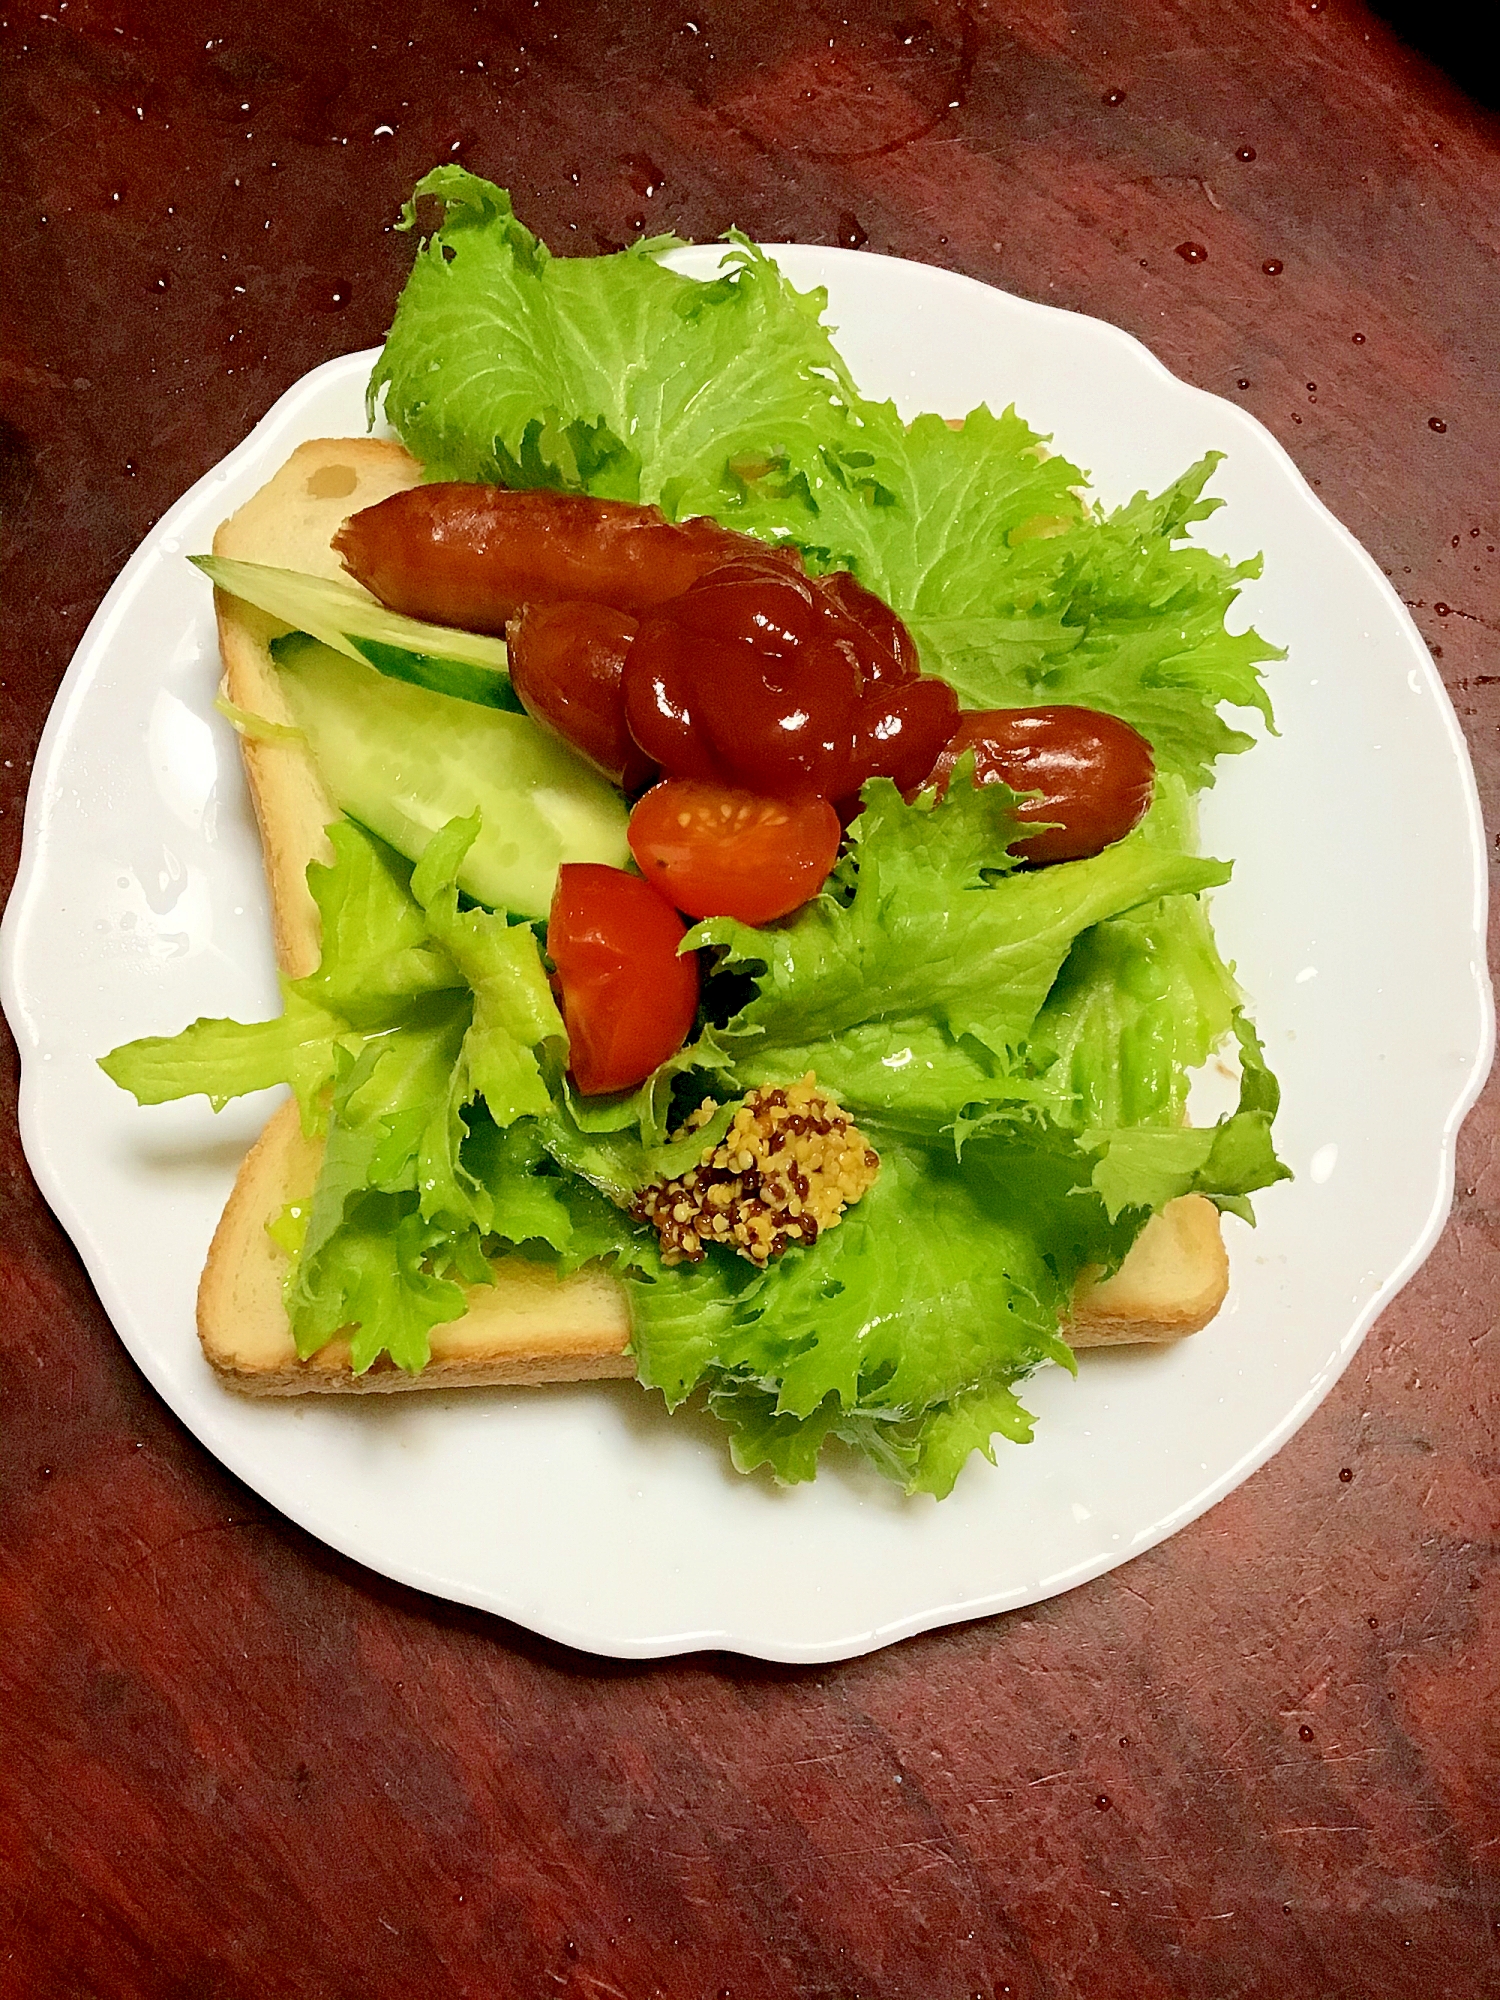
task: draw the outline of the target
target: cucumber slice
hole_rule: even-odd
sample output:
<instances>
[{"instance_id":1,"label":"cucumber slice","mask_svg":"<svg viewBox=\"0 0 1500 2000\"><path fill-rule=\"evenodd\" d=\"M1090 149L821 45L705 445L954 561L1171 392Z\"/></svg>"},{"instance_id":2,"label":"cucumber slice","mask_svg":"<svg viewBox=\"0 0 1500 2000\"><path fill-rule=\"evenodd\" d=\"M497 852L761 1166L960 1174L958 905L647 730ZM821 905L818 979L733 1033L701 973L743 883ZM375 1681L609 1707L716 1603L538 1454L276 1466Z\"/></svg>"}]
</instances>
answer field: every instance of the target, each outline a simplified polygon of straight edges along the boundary
<instances>
[{"instance_id":1,"label":"cucumber slice","mask_svg":"<svg viewBox=\"0 0 1500 2000\"><path fill-rule=\"evenodd\" d=\"M424 622L387 609L352 583L212 555L189 558L215 585L351 659L374 666L384 674L489 706L520 710L508 677L506 645L501 639Z\"/></svg>"},{"instance_id":2,"label":"cucumber slice","mask_svg":"<svg viewBox=\"0 0 1500 2000\"><path fill-rule=\"evenodd\" d=\"M433 836L452 819L480 812L481 829L457 877L461 888L483 904L529 918L548 915L560 863L582 861L621 867L627 863L626 808L623 796L572 751L523 715L465 703L379 673L300 633L277 645L277 667L295 722L304 732L325 785L340 808L416 863Z\"/></svg>"},{"instance_id":3,"label":"cucumber slice","mask_svg":"<svg viewBox=\"0 0 1500 2000\"><path fill-rule=\"evenodd\" d=\"M526 712L508 676L467 662L417 653L369 639L354 638L351 643L360 657L382 674L459 700L518 713ZM282 648L293 647L311 635L295 632L272 638L269 649L274 661L280 662Z\"/></svg>"}]
</instances>

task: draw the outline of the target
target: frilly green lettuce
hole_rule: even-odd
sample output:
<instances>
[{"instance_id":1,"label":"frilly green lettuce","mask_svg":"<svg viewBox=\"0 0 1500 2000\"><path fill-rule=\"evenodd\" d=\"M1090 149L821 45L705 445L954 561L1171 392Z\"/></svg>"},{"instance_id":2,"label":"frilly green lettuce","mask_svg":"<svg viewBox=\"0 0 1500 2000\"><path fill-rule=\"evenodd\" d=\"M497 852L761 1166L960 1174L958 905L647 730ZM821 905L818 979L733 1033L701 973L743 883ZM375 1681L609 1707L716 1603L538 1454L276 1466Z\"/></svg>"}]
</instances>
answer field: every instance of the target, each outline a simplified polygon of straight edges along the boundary
<instances>
[{"instance_id":1,"label":"frilly green lettuce","mask_svg":"<svg viewBox=\"0 0 1500 2000\"><path fill-rule=\"evenodd\" d=\"M303 1355L353 1324L356 1368L386 1353L409 1370L504 1248L568 1269L602 1256L628 1286L639 1375L672 1405L698 1393L728 1426L736 1464L806 1479L835 1439L911 1490L945 1494L972 1453L1031 1436L1017 1388L1043 1362L1072 1363L1058 1331L1081 1270L1117 1265L1150 1213L1189 1189L1247 1215L1249 1193L1285 1176L1270 1139L1278 1092L1200 900L1229 870L1196 854L1191 794L1252 738L1219 710L1270 712L1259 669L1276 649L1225 622L1252 564L1233 565L1187 539L1208 512L1212 454L1168 488L1106 514L1078 496L1085 477L1011 411L971 410L960 429L861 397L824 327L822 294L797 294L766 256L736 237L717 281L702 284L662 268L660 240L608 257L555 259L517 220L504 192L451 165L417 187L435 209L369 391L432 477L555 486L650 502L799 546L814 569L847 565L907 618L924 659L972 707L1078 702L1122 716L1150 739L1158 768L1157 802L1138 830L1094 858L1031 871L1013 864L1013 794L958 778L942 804L870 785L848 854L818 900L764 930L716 919L691 934L710 971L698 1038L637 1091L599 1102L575 1097L535 929L463 899L455 877L477 822L453 821L414 870L351 821L333 827L334 864L309 871L324 923L321 967L286 988L282 1018L254 1026L208 1021L113 1052L103 1067L147 1104L201 1090L215 1100L286 1081L328 1141L322 1178L306 1214L276 1231L291 1253L286 1302ZM763 1271L715 1250L700 1266L662 1269L653 1236L626 1213L633 1188L685 1166L698 1143L669 1137L688 1109L810 1070L848 1106L883 1157L877 1182L837 1227ZM1238 1108L1210 1128L1183 1124L1189 1073L1233 1034L1243 1075Z\"/></svg>"}]
</instances>

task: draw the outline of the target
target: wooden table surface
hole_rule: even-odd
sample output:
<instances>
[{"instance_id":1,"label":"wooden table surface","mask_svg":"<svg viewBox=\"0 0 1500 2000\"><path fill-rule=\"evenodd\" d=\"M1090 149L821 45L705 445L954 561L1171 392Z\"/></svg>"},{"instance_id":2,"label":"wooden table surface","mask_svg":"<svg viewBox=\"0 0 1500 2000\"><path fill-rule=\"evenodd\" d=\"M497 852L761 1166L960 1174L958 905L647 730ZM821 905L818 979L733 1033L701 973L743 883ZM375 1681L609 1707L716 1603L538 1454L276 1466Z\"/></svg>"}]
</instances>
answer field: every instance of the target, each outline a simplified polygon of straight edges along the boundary
<instances>
[{"instance_id":1,"label":"wooden table surface","mask_svg":"<svg viewBox=\"0 0 1500 2000\"><path fill-rule=\"evenodd\" d=\"M227 1476L142 1385L6 1129L0 1250L0 1996L560 1996L960 2000L963 1995L1470 2000L1500 1991L1500 1462L1496 1422L1500 1097L1493 1083L1462 1137L1454 1218L1430 1262L1380 1321L1329 1400L1266 1470L1176 1539L1068 1597L829 1668L788 1671L711 1655L654 1666L609 1665L376 1579L310 1541ZM1472 745L1493 828L1500 785L1500 302L1497 126L1354 0L674 1L670 4L393 0L57 0L3 19L5 593L3 864L14 873L29 765L55 686L100 595L147 527L313 363L381 338L411 249L389 226L416 175L453 156L511 187L526 219L560 250L611 248L641 228L850 244L931 262L1124 325L1181 375L1254 411L1394 579L1436 654Z\"/></svg>"}]
</instances>

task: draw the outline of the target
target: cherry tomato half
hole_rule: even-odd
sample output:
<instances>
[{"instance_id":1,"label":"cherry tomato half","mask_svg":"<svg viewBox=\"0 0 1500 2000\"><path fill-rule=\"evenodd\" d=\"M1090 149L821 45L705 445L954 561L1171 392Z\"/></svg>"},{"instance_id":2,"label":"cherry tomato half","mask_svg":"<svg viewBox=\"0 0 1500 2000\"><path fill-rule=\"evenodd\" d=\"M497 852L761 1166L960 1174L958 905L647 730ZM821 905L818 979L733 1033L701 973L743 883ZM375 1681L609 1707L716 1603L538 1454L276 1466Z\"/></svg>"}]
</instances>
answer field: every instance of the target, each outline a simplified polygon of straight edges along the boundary
<instances>
[{"instance_id":1,"label":"cherry tomato half","mask_svg":"<svg viewBox=\"0 0 1500 2000\"><path fill-rule=\"evenodd\" d=\"M680 910L695 917L728 916L757 926L796 909L819 891L837 856L841 831L837 811L821 797L794 804L714 784L672 779L659 782L637 802L628 827L630 847L645 877Z\"/></svg>"},{"instance_id":2,"label":"cherry tomato half","mask_svg":"<svg viewBox=\"0 0 1500 2000\"><path fill-rule=\"evenodd\" d=\"M550 914L547 947L557 971L574 1081L581 1094L593 1096L634 1087L683 1045L693 1027L700 981L696 957L677 955L686 928L676 911L652 885L622 870L599 864L575 863L561 865Z\"/></svg>"},{"instance_id":3,"label":"cherry tomato half","mask_svg":"<svg viewBox=\"0 0 1500 2000\"><path fill-rule=\"evenodd\" d=\"M959 757L968 749L974 752L976 783L1003 781L1017 791L1041 793L1016 809L1019 819L1050 822L1043 831L1013 845L1013 852L1036 864L1093 856L1128 833L1150 807L1155 768L1149 744L1130 725L1106 713L1066 704L1033 708L964 713L928 779L945 791Z\"/></svg>"}]
</instances>

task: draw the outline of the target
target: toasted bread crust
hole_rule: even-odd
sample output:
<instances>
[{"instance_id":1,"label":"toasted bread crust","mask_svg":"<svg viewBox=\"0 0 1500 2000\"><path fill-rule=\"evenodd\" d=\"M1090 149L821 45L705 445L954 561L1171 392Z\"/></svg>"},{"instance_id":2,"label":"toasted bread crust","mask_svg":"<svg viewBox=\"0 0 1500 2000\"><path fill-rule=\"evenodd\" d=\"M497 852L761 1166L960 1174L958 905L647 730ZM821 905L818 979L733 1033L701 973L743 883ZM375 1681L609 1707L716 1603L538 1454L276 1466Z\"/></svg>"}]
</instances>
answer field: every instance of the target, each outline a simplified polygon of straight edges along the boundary
<instances>
[{"instance_id":1,"label":"toasted bread crust","mask_svg":"<svg viewBox=\"0 0 1500 2000\"><path fill-rule=\"evenodd\" d=\"M1080 1279L1065 1336L1075 1348L1173 1340L1203 1329L1214 1318L1228 1294L1229 1266L1218 1210L1206 1196L1191 1194L1174 1199L1148 1221L1117 1271L1107 1278L1087 1275Z\"/></svg>"},{"instance_id":2,"label":"toasted bread crust","mask_svg":"<svg viewBox=\"0 0 1500 2000\"><path fill-rule=\"evenodd\" d=\"M278 473L216 531L213 553L351 582L329 544L347 515L420 483L421 467L401 446L381 440L313 440L298 447ZM240 745L261 838L278 964L293 979L316 970L320 954L319 916L305 880L309 861L332 859L324 828L338 816L306 746L301 740L267 740L245 735ZM217 591L215 596L225 695L238 708L282 726L293 721L268 650L269 641L288 627L242 602Z\"/></svg>"},{"instance_id":3,"label":"toasted bread crust","mask_svg":"<svg viewBox=\"0 0 1500 2000\"><path fill-rule=\"evenodd\" d=\"M198 1326L205 1353L220 1378L249 1394L282 1395L321 1391L387 1392L407 1389L552 1382L634 1374L623 1291L605 1272L585 1271L561 1281L544 1268L515 1257L496 1262L496 1285L469 1287L466 1316L432 1331L432 1359L418 1377L404 1372L385 1358L360 1376L353 1374L349 1341L336 1338L305 1362L298 1358L281 1293L288 1261L265 1227L286 1205L311 1197L323 1146L303 1135L295 1103L287 1102L272 1117L244 1162L214 1238L198 1292Z\"/></svg>"},{"instance_id":4,"label":"toasted bread crust","mask_svg":"<svg viewBox=\"0 0 1500 2000\"><path fill-rule=\"evenodd\" d=\"M469 1287L466 1316L432 1331L432 1361L414 1377L386 1359L356 1376L347 1339L337 1338L305 1361L298 1357L281 1292L288 1261L265 1228L285 1206L311 1194L321 1158L321 1142L304 1137L294 1103L277 1111L244 1161L210 1249L198 1292L198 1329L206 1358L225 1384L252 1395L362 1392L582 1380L634 1374L624 1289L607 1271L586 1269L561 1282L548 1269L514 1257L496 1261L494 1286ZM1216 1209L1202 1196L1186 1196L1153 1217L1114 1276L1080 1280L1066 1334L1073 1346L1173 1341L1208 1324L1225 1298L1229 1272ZM331 540L348 514L419 483L420 467L398 444L368 440L318 440L298 447L281 471L217 531L214 553L329 576L342 574ZM324 829L338 814L302 741L244 737L241 745L265 858L278 963L294 979L315 970L321 956L319 917L305 880L309 861L332 858ZM267 646L283 626L239 601L216 595L225 693L235 706L278 724L292 721Z\"/></svg>"},{"instance_id":5,"label":"toasted bread crust","mask_svg":"<svg viewBox=\"0 0 1500 2000\"><path fill-rule=\"evenodd\" d=\"M274 1114L243 1164L213 1241L198 1293L198 1326L205 1353L221 1379L247 1394L284 1395L311 1392L387 1392L405 1389L555 1382L632 1374L628 1316L623 1289L607 1272L584 1270L563 1281L518 1257L497 1261L495 1286L469 1287L466 1317L432 1330L432 1361L415 1377L384 1359L362 1375L353 1374L348 1340L334 1340L306 1361L298 1359L281 1293L288 1261L265 1227L286 1205L310 1198L321 1159L321 1142L303 1135L295 1104L289 1101ZM1229 1276L1216 1211L1201 1195L1174 1201L1148 1224L1119 1270L1110 1279L1081 1281L1067 1335L1074 1347L1175 1340L1204 1326L1222 1303Z\"/></svg>"}]
</instances>

